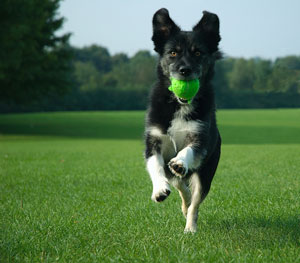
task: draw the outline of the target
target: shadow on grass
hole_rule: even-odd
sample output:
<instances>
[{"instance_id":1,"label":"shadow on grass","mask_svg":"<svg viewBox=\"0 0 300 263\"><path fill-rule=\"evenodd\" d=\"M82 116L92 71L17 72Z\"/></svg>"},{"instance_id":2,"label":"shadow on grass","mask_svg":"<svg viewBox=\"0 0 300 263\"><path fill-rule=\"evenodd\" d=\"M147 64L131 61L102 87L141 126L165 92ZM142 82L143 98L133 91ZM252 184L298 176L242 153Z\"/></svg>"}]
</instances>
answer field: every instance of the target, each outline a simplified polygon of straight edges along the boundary
<instances>
[{"instance_id":1,"label":"shadow on grass","mask_svg":"<svg viewBox=\"0 0 300 263\"><path fill-rule=\"evenodd\" d=\"M247 241L251 240L254 242L258 242L262 243L267 247L273 244L279 244L285 245L289 243L297 244L295 245L300 246L300 217L296 215L288 218L282 218L278 217L272 218L261 218L257 217L251 218L245 220L239 219L225 220L221 222L219 226L221 231L235 232L242 233L241 242L246 239Z\"/></svg>"}]
</instances>

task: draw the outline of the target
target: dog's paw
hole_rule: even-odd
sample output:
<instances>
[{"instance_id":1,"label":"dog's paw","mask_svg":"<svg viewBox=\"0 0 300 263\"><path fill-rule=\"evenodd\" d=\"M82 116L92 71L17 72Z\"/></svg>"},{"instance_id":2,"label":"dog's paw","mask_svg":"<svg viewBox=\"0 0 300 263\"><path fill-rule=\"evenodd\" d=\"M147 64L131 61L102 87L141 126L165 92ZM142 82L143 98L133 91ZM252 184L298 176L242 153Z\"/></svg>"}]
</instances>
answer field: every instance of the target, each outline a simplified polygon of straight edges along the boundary
<instances>
[{"instance_id":1,"label":"dog's paw","mask_svg":"<svg viewBox=\"0 0 300 263\"><path fill-rule=\"evenodd\" d=\"M163 187L158 189L153 189L153 191L151 199L155 202L161 202L165 200L169 195L171 192L170 188L167 184Z\"/></svg>"},{"instance_id":2,"label":"dog's paw","mask_svg":"<svg viewBox=\"0 0 300 263\"><path fill-rule=\"evenodd\" d=\"M171 192L170 190L166 189L160 192L158 192L154 194L153 193L151 199L155 202L161 202L165 200L169 195Z\"/></svg>"},{"instance_id":3,"label":"dog's paw","mask_svg":"<svg viewBox=\"0 0 300 263\"><path fill-rule=\"evenodd\" d=\"M190 234L188 233L192 234L195 234L197 231L197 226L192 226L188 227L185 227L184 232L186 234Z\"/></svg>"},{"instance_id":4,"label":"dog's paw","mask_svg":"<svg viewBox=\"0 0 300 263\"><path fill-rule=\"evenodd\" d=\"M171 172L175 175L179 177L182 177L186 175L188 171L188 167L186 163L181 159L178 159L174 158L172 159L171 159L168 165Z\"/></svg>"}]
</instances>

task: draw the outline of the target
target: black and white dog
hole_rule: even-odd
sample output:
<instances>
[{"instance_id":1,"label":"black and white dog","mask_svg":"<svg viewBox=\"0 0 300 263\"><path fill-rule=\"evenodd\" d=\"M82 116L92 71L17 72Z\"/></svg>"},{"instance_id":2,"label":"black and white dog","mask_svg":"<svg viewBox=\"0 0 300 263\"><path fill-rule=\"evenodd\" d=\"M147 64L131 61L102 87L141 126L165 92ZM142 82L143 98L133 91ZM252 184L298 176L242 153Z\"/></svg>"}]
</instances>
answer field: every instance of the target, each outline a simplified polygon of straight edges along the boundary
<instances>
[{"instance_id":1,"label":"black and white dog","mask_svg":"<svg viewBox=\"0 0 300 263\"><path fill-rule=\"evenodd\" d=\"M171 192L170 184L178 190L182 200L182 211L186 219L185 232L196 232L198 211L199 206L209 192L211 183L219 161L221 140L216 124L214 94L211 84L215 61L221 57L218 46L220 40L219 29L219 20L217 15L204 11L202 19L191 31L182 31L173 21L170 17L167 9L160 9L153 16L153 35L154 49L159 55L159 61L157 69L158 79L152 90L149 106L146 118L145 139L146 147L145 154L147 170L150 175L153 185L152 201L159 202L165 200ZM200 82L200 89L190 104L184 99L176 97L169 89L171 77L181 80L189 80L198 78Z\"/></svg>"}]
</instances>

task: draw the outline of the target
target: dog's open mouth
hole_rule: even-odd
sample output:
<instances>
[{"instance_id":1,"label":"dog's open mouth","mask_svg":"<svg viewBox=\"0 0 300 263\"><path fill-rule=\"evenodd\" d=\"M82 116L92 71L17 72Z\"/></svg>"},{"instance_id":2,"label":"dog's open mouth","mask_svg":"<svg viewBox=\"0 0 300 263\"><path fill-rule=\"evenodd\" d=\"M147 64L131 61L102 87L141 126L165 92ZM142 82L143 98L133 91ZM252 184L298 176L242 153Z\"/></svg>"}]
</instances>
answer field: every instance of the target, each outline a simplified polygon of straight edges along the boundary
<instances>
[{"instance_id":1,"label":"dog's open mouth","mask_svg":"<svg viewBox=\"0 0 300 263\"><path fill-rule=\"evenodd\" d=\"M188 102L188 100L181 98L178 97L179 102L183 104L187 104Z\"/></svg>"}]
</instances>

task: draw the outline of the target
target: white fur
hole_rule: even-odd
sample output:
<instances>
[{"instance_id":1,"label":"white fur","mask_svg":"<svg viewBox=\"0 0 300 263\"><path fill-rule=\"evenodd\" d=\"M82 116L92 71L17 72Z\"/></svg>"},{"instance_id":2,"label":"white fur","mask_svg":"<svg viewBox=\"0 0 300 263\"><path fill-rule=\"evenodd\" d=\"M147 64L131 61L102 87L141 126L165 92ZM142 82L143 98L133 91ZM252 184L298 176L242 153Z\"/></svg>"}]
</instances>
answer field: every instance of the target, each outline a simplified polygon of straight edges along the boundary
<instances>
[{"instance_id":1,"label":"white fur","mask_svg":"<svg viewBox=\"0 0 300 263\"><path fill-rule=\"evenodd\" d=\"M160 128L155 126L151 126L147 128L146 133L148 133L152 136L157 137L161 137L163 134Z\"/></svg>"},{"instance_id":2,"label":"white fur","mask_svg":"<svg viewBox=\"0 0 300 263\"><path fill-rule=\"evenodd\" d=\"M164 166L164 162L162 156L159 154L158 154L151 156L147 161L147 169L152 181L153 185L153 191L151 199L156 202L156 197L166 193L166 190L170 191L170 187L167 178L165 177Z\"/></svg>"},{"instance_id":3,"label":"white fur","mask_svg":"<svg viewBox=\"0 0 300 263\"><path fill-rule=\"evenodd\" d=\"M156 137L160 139L162 143L161 146L161 152L163 159L168 161L169 160L175 156L177 151L177 148L175 140L168 134L164 134L160 128L155 126L152 126L147 128L146 132L148 132L151 136Z\"/></svg>"},{"instance_id":4,"label":"white fur","mask_svg":"<svg viewBox=\"0 0 300 263\"><path fill-rule=\"evenodd\" d=\"M179 152L175 158L176 159L184 161L189 168L195 168L194 165L194 154L193 149L189 146L187 147L186 147Z\"/></svg>"},{"instance_id":5,"label":"white fur","mask_svg":"<svg viewBox=\"0 0 300 263\"><path fill-rule=\"evenodd\" d=\"M193 157L194 157L193 151L190 147L186 147L177 154L177 156L171 159L170 162L178 165L184 167L185 171L186 172L182 175L184 176L187 174L188 170L188 169L192 168L192 164L194 159ZM170 167L171 172L178 176L183 176L180 174L178 174Z\"/></svg>"},{"instance_id":6,"label":"white fur","mask_svg":"<svg viewBox=\"0 0 300 263\"><path fill-rule=\"evenodd\" d=\"M178 191L182 200L182 212L185 217L187 216L188 207L190 206L191 198L191 192L187 184L182 178L176 177L175 177L171 179L171 183Z\"/></svg>"},{"instance_id":7,"label":"white fur","mask_svg":"<svg viewBox=\"0 0 300 263\"><path fill-rule=\"evenodd\" d=\"M191 177L190 182L191 191L189 188L187 183L182 175L177 175L175 171L170 170L177 176L173 178L169 182L165 175L164 166L166 162L172 161L184 167L187 174L189 169L195 169L199 167L202 159L196 158L192 148L192 144L188 144L187 137L188 134L192 135L200 132L205 127L206 123L200 121L190 120L185 120L185 116L190 113L193 109L192 105L181 106L175 115L166 134L157 126L152 126L147 128L146 132L152 136L161 139L161 153L156 153L147 160L147 169L153 184L152 200L157 202L157 198L166 194L166 191L170 191L170 183L178 190L182 200L182 212L187 219L186 222L185 232L196 232L197 228L197 224L198 208L201 201L201 183L198 175L194 173Z\"/></svg>"},{"instance_id":8,"label":"white fur","mask_svg":"<svg viewBox=\"0 0 300 263\"><path fill-rule=\"evenodd\" d=\"M192 194L191 197L191 203L187 209L186 224L184 232L187 233L192 232L190 233L194 233L198 230L197 229L198 209L200 204L202 200L201 201L202 188L199 176L195 173L194 173L191 178L190 182Z\"/></svg>"},{"instance_id":9,"label":"white fur","mask_svg":"<svg viewBox=\"0 0 300 263\"><path fill-rule=\"evenodd\" d=\"M187 134L193 134L198 133L202 130L205 125L202 121L194 121L192 120L188 121L182 118L187 112L190 108L188 108L184 110L179 110L176 114L177 118L173 119L169 128L165 135L160 128L156 126L151 126L147 128L147 132L153 137L157 137L162 141L161 148L161 154L163 161L168 162L172 160L179 164L183 165L187 169L185 170L191 169L198 168L201 160L195 160L193 151L190 144L185 148L186 142L186 138Z\"/></svg>"},{"instance_id":10,"label":"white fur","mask_svg":"<svg viewBox=\"0 0 300 263\"><path fill-rule=\"evenodd\" d=\"M193 134L201 132L205 125L205 123L198 121L190 120L188 121L183 118L193 110L193 105L186 105L188 106L183 106L175 113L175 117L172 121L170 126L166 134L157 126L151 126L147 128L146 132L152 136L160 138L162 142L162 155L165 160L169 160L174 157L178 151L182 150L185 145L186 139L187 134Z\"/></svg>"},{"instance_id":11,"label":"white fur","mask_svg":"<svg viewBox=\"0 0 300 263\"><path fill-rule=\"evenodd\" d=\"M198 133L202 130L204 125L206 125L199 121L195 121L189 120L191 121L186 121L185 119L179 118L175 118L171 123L171 125L168 130L168 133L170 137L172 137L175 142L176 146L176 151L181 150L182 150L186 143L186 138L187 134L193 134Z\"/></svg>"},{"instance_id":12,"label":"white fur","mask_svg":"<svg viewBox=\"0 0 300 263\"><path fill-rule=\"evenodd\" d=\"M198 121L191 121L193 120L187 121L181 118L176 118L172 120L170 128L168 130L168 134L169 132L171 136L177 135L175 134L178 133L198 133L201 128L202 124L202 123ZM183 134L185 135L187 134Z\"/></svg>"},{"instance_id":13,"label":"white fur","mask_svg":"<svg viewBox=\"0 0 300 263\"><path fill-rule=\"evenodd\" d=\"M193 105L192 104L188 104L186 105L182 105L179 110L175 113L175 118L185 118L183 117L191 113L194 109Z\"/></svg>"}]
</instances>

